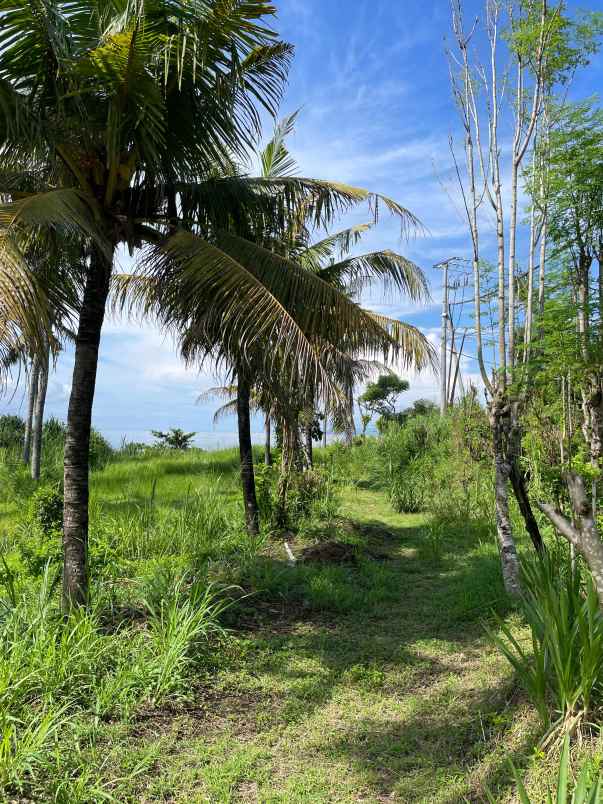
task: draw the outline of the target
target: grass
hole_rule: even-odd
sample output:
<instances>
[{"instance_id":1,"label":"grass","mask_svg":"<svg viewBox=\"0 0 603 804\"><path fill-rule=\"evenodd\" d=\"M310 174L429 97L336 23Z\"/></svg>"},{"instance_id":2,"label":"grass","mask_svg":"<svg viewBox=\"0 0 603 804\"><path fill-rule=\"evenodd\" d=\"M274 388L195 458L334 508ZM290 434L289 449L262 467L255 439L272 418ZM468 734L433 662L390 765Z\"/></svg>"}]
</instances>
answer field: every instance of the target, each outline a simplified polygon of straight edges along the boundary
<instances>
[{"instance_id":1,"label":"grass","mask_svg":"<svg viewBox=\"0 0 603 804\"><path fill-rule=\"evenodd\" d=\"M16 589L23 596L1 620L12 627L0 665L1 728L0 779L10 799L22 787L25 795L39 801L98 802L423 802L437 804L485 800L487 788L501 801L512 801L515 785L508 758L527 770L530 793L543 796L555 762L532 751L539 738L538 717L519 689L509 665L492 644L482 625L494 611L518 634L522 627L504 597L495 546L464 527L433 531L424 516L395 514L383 493L362 483L341 485L342 509L328 531L358 547L357 565L289 564L282 544L265 534L254 544L243 533L235 451L121 459L92 475L92 545L96 555L95 598L91 614L67 627L57 620L51 570ZM17 535L24 503L4 501L0 513L6 549L18 581ZM317 521L291 544L295 553L322 535Z\"/></svg>"}]
</instances>

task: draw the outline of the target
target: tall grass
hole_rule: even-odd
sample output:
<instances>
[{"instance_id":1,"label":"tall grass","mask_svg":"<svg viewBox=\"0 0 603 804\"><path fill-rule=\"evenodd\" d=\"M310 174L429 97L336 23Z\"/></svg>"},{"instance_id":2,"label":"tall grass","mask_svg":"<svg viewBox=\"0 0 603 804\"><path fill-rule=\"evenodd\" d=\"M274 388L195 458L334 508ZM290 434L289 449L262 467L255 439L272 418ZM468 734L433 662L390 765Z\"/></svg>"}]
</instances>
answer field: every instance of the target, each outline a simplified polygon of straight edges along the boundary
<instances>
[{"instance_id":1,"label":"tall grass","mask_svg":"<svg viewBox=\"0 0 603 804\"><path fill-rule=\"evenodd\" d=\"M212 639L225 635L219 619L230 603L224 593L202 582L191 583L180 580L164 593L158 607L148 603L145 619L107 627L105 612L98 606L87 612L74 613L66 621L61 614L55 592L57 578L49 564L38 581L24 580L14 581L9 593L0 599L0 786L5 792L36 793L43 800L57 780L57 768L71 744L66 735L79 729L84 721L88 728L113 718L127 718L142 705L155 705L188 698L199 668L207 659Z\"/></svg>"}]
</instances>

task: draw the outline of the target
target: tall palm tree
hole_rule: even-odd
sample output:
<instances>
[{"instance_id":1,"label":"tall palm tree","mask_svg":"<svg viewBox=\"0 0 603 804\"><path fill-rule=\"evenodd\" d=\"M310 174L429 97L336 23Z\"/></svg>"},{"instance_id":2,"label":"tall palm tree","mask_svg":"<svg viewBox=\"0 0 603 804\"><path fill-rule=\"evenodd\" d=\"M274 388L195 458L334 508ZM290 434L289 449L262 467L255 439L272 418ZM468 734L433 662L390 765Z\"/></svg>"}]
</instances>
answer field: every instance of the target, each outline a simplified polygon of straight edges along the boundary
<instances>
[{"instance_id":1,"label":"tall palm tree","mask_svg":"<svg viewBox=\"0 0 603 804\"><path fill-rule=\"evenodd\" d=\"M87 596L86 556L88 521L88 451L100 337L116 250L122 242L133 248L145 242L156 243L177 228L183 216L206 215L210 192L213 218L221 220L240 205L233 188L216 188L209 179L228 155L244 152L259 131L258 105L274 109L292 49L277 40L261 19L275 11L266 0L250 0L245 4L175 0L0 0L0 97L3 113L0 125L1 167L16 174L0 191L13 202L3 207L0 219L5 237L14 240L25 230L60 228L76 232L88 248L87 269L79 305L79 318L65 452L64 565L63 584L65 604L83 603ZM46 187L34 193L25 191L30 175L41 171L47 178ZM10 317L0 324L11 329ZM9 255L20 262L17 252Z\"/></svg>"}]
</instances>

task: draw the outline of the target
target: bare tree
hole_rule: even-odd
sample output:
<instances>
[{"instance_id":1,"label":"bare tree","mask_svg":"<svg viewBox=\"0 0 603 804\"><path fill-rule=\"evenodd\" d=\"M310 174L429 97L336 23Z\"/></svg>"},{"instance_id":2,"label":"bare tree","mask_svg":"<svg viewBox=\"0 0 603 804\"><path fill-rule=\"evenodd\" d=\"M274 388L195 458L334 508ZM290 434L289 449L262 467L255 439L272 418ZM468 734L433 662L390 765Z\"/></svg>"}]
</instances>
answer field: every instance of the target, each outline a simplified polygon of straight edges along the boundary
<instances>
[{"instance_id":1,"label":"bare tree","mask_svg":"<svg viewBox=\"0 0 603 804\"><path fill-rule=\"evenodd\" d=\"M516 289L518 182L522 163L531 145L543 102L548 31L548 0L535 0L525 6L504 6L501 0L486 0L484 29L488 46L488 63L486 67L474 57L471 44L481 27L478 19L466 30L461 0L451 0L455 52L449 52L451 84L463 128L465 165L462 170L451 145L472 244L476 348L478 364L488 399L488 413L492 433L495 473L496 526L505 588L513 596L520 594L519 565L509 510L508 486L511 480L530 535L537 549L541 549L542 543L517 462L521 438L519 422L520 400L511 398L510 389L511 374L516 361L515 331L516 325ZM482 228L489 223L486 217L487 208L491 210L496 221L497 325L497 365L490 375L486 370L483 352L481 280L483 269L480 245ZM537 7L540 12L535 47L530 59L519 49L510 47L511 66L501 70L499 53L503 13L512 29L517 22L516 12L524 21ZM512 105L514 123L511 154L509 227L506 233L502 180L505 167L500 145L501 107L507 93L511 69L515 77ZM508 263L505 254L506 234L509 239ZM531 327L526 329L526 338L532 336Z\"/></svg>"}]
</instances>

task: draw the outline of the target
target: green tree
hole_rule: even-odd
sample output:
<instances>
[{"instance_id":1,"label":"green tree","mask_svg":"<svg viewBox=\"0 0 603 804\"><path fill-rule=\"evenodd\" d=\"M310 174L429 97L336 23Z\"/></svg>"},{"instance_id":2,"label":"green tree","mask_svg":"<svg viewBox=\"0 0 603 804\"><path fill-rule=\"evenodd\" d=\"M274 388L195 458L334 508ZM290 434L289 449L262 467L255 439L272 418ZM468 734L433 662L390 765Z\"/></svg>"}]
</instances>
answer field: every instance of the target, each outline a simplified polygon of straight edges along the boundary
<instances>
[{"instance_id":1,"label":"green tree","mask_svg":"<svg viewBox=\"0 0 603 804\"><path fill-rule=\"evenodd\" d=\"M186 432L179 428L170 428L167 432L152 430L151 433L157 441L160 446L181 451L189 449L196 434L195 432Z\"/></svg>"},{"instance_id":2,"label":"green tree","mask_svg":"<svg viewBox=\"0 0 603 804\"><path fill-rule=\"evenodd\" d=\"M36 228L61 228L78 233L87 257L78 307L79 319L65 453L64 604L82 603L87 599L88 451L100 336L118 246L157 245L182 222L205 216L210 206L215 219L223 220L241 205L232 188L222 191L212 179L217 169L245 151L259 129L258 103L270 110L275 108L291 51L261 21L275 10L264 0L235 4L156 0L121 2L91 0L34 2L21 0L0 3L0 88L3 112L0 134L2 145L3 193L14 200L2 210L1 221L10 240L15 263L25 270L16 246L20 234ZM27 179L36 170L46 177L46 187L30 192ZM223 273L223 253L205 250L205 262L221 263ZM168 253L182 253L182 242L177 236ZM1 315L10 322L12 309Z\"/></svg>"},{"instance_id":3,"label":"green tree","mask_svg":"<svg viewBox=\"0 0 603 804\"><path fill-rule=\"evenodd\" d=\"M358 403L361 409L368 411L371 417L377 415L385 422L396 419L396 404L401 394L410 389L409 382L393 374L381 374L376 382L368 384L364 392L358 399Z\"/></svg>"}]
</instances>

